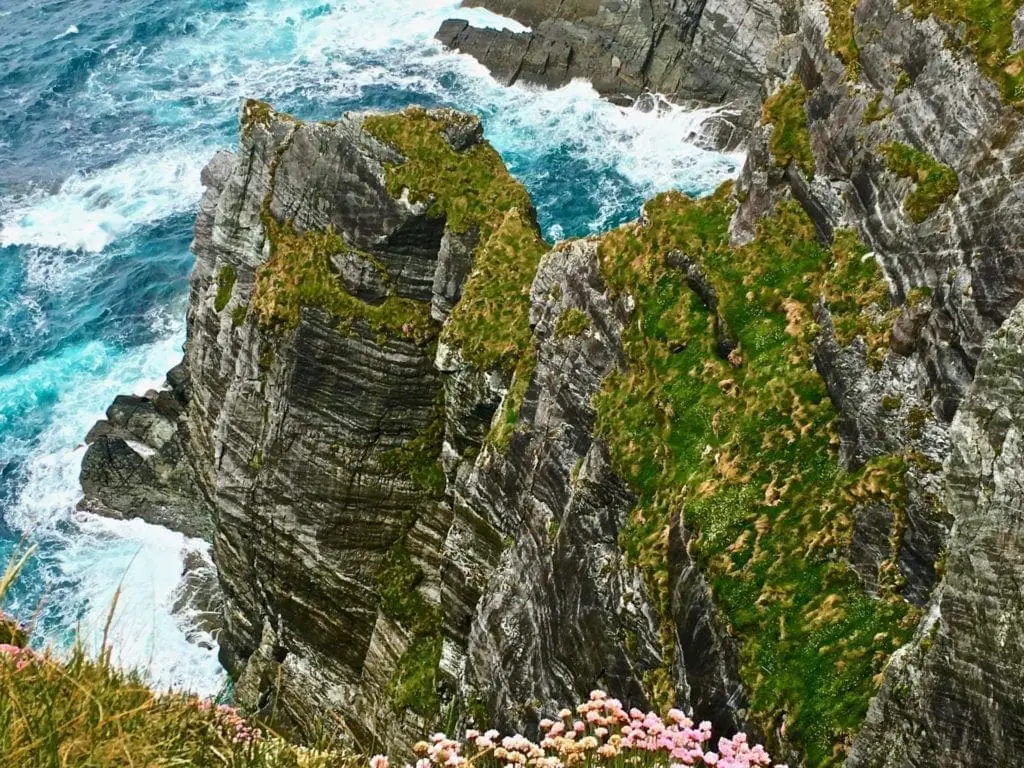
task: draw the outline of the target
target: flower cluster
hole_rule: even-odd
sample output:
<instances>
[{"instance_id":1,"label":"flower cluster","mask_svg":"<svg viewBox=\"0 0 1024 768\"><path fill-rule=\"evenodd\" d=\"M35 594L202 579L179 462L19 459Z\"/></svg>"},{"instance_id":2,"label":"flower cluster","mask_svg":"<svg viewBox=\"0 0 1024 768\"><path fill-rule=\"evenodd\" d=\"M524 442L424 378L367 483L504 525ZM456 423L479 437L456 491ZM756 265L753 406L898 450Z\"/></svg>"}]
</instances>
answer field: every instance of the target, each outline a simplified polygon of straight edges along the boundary
<instances>
[{"instance_id":1,"label":"flower cluster","mask_svg":"<svg viewBox=\"0 0 1024 768\"><path fill-rule=\"evenodd\" d=\"M429 741L421 741L413 747L418 760L414 768L465 768L482 761L500 768L564 768L598 766L634 766L638 768L700 766L715 766L719 768L760 768L772 765L770 757L761 745L750 746L744 733L718 740L716 749L711 749L712 728L709 722L696 723L679 709L671 709L665 719L652 712L624 708L622 703L599 690L591 692L590 700L578 706L575 711L564 709L553 719L542 719L539 724L543 736L539 744L519 735L502 738L497 731L468 730L463 744L441 733L434 734ZM370 768L388 768L388 758L378 754L370 762Z\"/></svg>"},{"instance_id":2,"label":"flower cluster","mask_svg":"<svg viewBox=\"0 0 1024 768\"><path fill-rule=\"evenodd\" d=\"M16 670L20 671L40 658L35 652L30 649L10 644L0 644L0 660L6 658L14 662Z\"/></svg>"},{"instance_id":3,"label":"flower cluster","mask_svg":"<svg viewBox=\"0 0 1024 768\"><path fill-rule=\"evenodd\" d=\"M238 713L236 709L227 705L216 705L209 700L198 700L197 705L201 711L208 711L214 714L217 726L226 734L231 741L237 744L249 744L261 742L263 735L259 728L252 727L248 721Z\"/></svg>"}]
</instances>

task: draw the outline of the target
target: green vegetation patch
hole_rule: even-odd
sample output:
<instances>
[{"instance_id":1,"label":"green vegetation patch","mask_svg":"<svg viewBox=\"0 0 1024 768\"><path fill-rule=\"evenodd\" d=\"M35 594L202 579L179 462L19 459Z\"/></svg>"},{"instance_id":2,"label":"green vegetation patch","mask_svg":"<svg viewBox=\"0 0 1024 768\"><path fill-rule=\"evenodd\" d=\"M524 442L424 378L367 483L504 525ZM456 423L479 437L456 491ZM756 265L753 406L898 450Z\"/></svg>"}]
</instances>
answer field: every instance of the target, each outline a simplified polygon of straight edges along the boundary
<instances>
[{"instance_id":1,"label":"green vegetation patch","mask_svg":"<svg viewBox=\"0 0 1024 768\"><path fill-rule=\"evenodd\" d=\"M508 391L504 398L498 415L486 440L503 452L508 448L517 426L521 409L525 399L526 393L535 371L537 363L536 350L531 344L516 366Z\"/></svg>"},{"instance_id":2,"label":"green vegetation patch","mask_svg":"<svg viewBox=\"0 0 1024 768\"><path fill-rule=\"evenodd\" d=\"M875 94L871 101L867 104L863 114L862 122L866 125L882 120L891 113L891 109L883 106L883 94L880 92Z\"/></svg>"},{"instance_id":3,"label":"green vegetation patch","mask_svg":"<svg viewBox=\"0 0 1024 768\"><path fill-rule=\"evenodd\" d=\"M764 102L762 109L762 125L772 124L773 129L769 142L769 148L777 165L783 168L793 161L807 176L813 176L815 169L815 159L811 148L805 104L807 91L799 81L795 78L792 82L782 87Z\"/></svg>"},{"instance_id":4,"label":"green vegetation patch","mask_svg":"<svg viewBox=\"0 0 1024 768\"><path fill-rule=\"evenodd\" d=\"M837 339L842 345L848 345L858 336L864 339L868 350L868 361L876 370L880 368L888 352L892 325L900 310L890 305L888 285L874 256L853 230L841 229L835 232L831 252L831 267L813 279L814 291L822 296L830 310Z\"/></svg>"},{"instance_id":5,"label":"green vegetation patch","mask_svg":"<svg viewBox=\"0 0 1024 768\"><path fill-rule=\"evenodd\" d=\"M586 312L577 308L570 308L562 313L557 320L554 330L554 334L556 338L565 338L580 335L590 328L590 319Z\"/></svg>"},{"instance_id":6,"label":"green vegetation patch","mask_svg":"<svg viewBox=\"0 0 1024 768\"><path fill-rule=\"evenodd\" d=\"M741 643L741 676L751 694L750 715L765 733L773 733L785 717L787 737L806 754L809 766L839 765L864 716L887 658L910 636L918 615L893 588L878 599L867 596L857 575L838 557L850 543L855 509L868 502L902 506L905 493L900 457L882 457L855 473L838 467L836 413L811 362L810 343L817 331L810 312L822 291L828 294L837 325L853 331L869 304L879 299L878 279L845 234L830 249L817 242L813 224L797 204L787 201L761 223L756 239L749 246L730 247L728 229L732 210L726 186L711 197L697 202L673 192L648 203L649 226L621 229L604 236L601 247L602 269L613 293L632 295L638 308L622 339L628 366L608 377L596 401L599 433L609 443L616 470L629 481L641 499L620 539L629 559L642 568L652 593L659 596L664 619L668 617L667 535L672 515L680 512L693 536L690 549L707 578L730 633ZM719 309L740 344L727 360L718 355L712 315L688 285L685 274L666 265L665 254L677 249L697 260L719 294Z\"/></svg>"},{"instance_id":7,"label":"green vegetation patch","mask_svg":"<svg viewBox=\"0 0 1024 768\"><path fill-rule=\"evenodd\" d=\"M459 153L452 149L443 135L445 121L424 110L413 107L399 114L368 117L363 125L367 132L401 152L407 160L387 168L389 192L397 198L407 189L413 201L432 201L432 214L445 217L448 225L455 233L479 232L473 272L445 330L445 340L457 347L468 362L481 369L500 367L509 372L530 345L532 336L529 324L529 290L541 257L549 249L540 234L534 219L532 203L525 188L511 177L497 152L485 141Z\"/></svg>"},{"instance_id":8,"label":"green vegetation patch","mask_svg":"<svg viewBox=\"0 0 1024 768\"><path fill-rule=\"evenodd\" d=\"M335 231L297 233L290 223L279 223L265 210L263 220L271 246L271 256L258 272L251 306L264 326L297 327L302 307L316 307L326 310L339 320L343 329L358 321L364 321L375 331L388 337L405 338L426 345L437 337L439 326L431 317L429 303L391 296L379 305L370 304L350 295L330 267L330 256L352 250Z\"/></svg>"},{"instance_id":9,"label":"green vegetation patch","mask_svg":"<svg viewBox=\"0 0 1024 768\"><path fill-rule=\"evenodd\" d=\"M954 28L963 30L963 44L972 54L982 72L997 84L1005 100L1019 107L1024 104L1024 50L1011 53L1015 15L1022 4L1021 0L906 0L905 6L910 6L915 16L922 18L931 15Z\"/></svg>"},{"instance_id":10,"label":"green vegetation patch","mask_svg":"<svg viewBox=\"0 0 1024 768\"><path fill-rule=\"evenodd\" d=\"M409 476L416 488L428 496L439 497L445 492L446 482L440 459L444 434L445 417L442 392L435 407L435 413L431 423L411 440L402 446L384 454L381 461L386 470L393 473Z\"/></svg>"},{"instance_id":11,"label":"green vegetation patch","mask_svg":"<svg viewBox=\"0 0 1024 768\"><path fill-rule=\"evenodd\" d=\"M218 288L214 306L217 313L221 312L227 305L230 301L237 278L237 273L236 268L232 265L225 265L221 269L218 275L217 284Z\"/></svg>"},{"instance_id":12,"label":"green vegetation patch","mask_svg":"<svg viewBox=\"0 0 1024 768\"><path fill-rule=\"evenodd\" d=\"M854 15L860 0L827 0L826 9L829 25L829 31L826 42L830 49L834 51L845 66L847 78L850 82L858 82L861 69L858 49L855 38Z\"/></svg>"},{"instance_id":13,"label":"green vegetation patch","mask_svg":"<svg viewBox=\"0 0 1024 768\"><path fill-rule=\"evenodd\" d=\"M879 147L890 171L914 182L916 188L904 199L904 208L908 216L917 223L923 222L947 200L959 191L959 181L957 175L953 169L937 161L927 154L911 146L898 142L891 142Z\"/></svg>"},{"instance_id":14,"label":"green vegetation patch","mask_svg":"<svg viewBox=\"0 0 1024 768\"><path fill-rule=\"evenodd\" d=\"M409 645L400 659L389 685L389 692L392 704L396 710L409 709L429 719L437 716L440 710L440 703L437 691L437 679L442 647L442 617L440 608L425 599L419 589L424 576L422 569L414 562L405 544L413 523L410 517L399 538L386 555L383 567L378 575L378 586L383 612L407 629L411 636Z\"/></svg>"}]
</instances>

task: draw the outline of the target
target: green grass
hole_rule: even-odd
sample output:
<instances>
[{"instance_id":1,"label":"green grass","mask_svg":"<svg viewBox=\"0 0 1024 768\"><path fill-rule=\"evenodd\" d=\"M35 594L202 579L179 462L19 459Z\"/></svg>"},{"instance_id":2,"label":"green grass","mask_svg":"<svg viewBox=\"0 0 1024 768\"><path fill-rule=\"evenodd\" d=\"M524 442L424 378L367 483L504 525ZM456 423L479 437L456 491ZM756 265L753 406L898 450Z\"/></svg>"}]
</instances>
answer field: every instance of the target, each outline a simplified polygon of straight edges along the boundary
<instances>
[{"instance_id":1,"label":"green grass","mask_svg":"<svg viewBox=\"0 0 1024 768\"><path fill-rule=\"evenodd\" d=\"M923 222L930 216L947 200L959 191L959 180L954 170L915 148L899 142L891 142L880 147L880 151L885 159L888 169L899 176L912 180L916 188L904 199L904 209L909 217L917 223Z\"/></svg>"},{"instance_id":2,"label":"green grass","mask_svg":"<svg viewBox=\"0 0 1024 768\"><path fill-rule=\"evenodd\" d=\"M883 106L884 95L879 91L867 105L864 111L862 119L863 124L868 125L875 122L881 121L891 114L891 109Z\"/></svg>"},{"instance_id":3,"label":"green grass","mask_svg":"<svg viewBox=\"0 0 1024 768\"><path fill-rule=\"evenodd\" d=\"M441 453L444 434L445 415L442 395L437 403L433 420L422 432L400 447L384 454L381 463L386 471L396 474L409 477L420 492L432 497L440 497L445 492L446 482L439 458Z\"/></svg>"},{"instance_id":4,"label":"green grass","mask_svg":"<svg viewBox=\"0 0 1024 768\"><path fill-rule=\"evenodd\" d=\"M910 634L917 615L899 596L897 583L879 599L866 596L857 575L837 557L850 542L855 505L872 502L902 509L904 493L902 457L884 457L855 473L841 471L837 459L836 415L824 385L811 364L810 342L818 331L810 310L820 294L827 295L838 326L854 333L880 296L878 267L859 258L864 249L842 233L831 249L818 243L812 223L795 203L785 203L762 222L753 244L730 248L727 228L732 211L725 188L706 200L692 201L677 193L663 195L648 205L649 227L620 229L604 237L600 257L611 291L634 296L638 309L623 338L628 368L609 376L596 400L599 432L609 443L617 471L631 483L641 500L620 539L629 559L642 568L667 620L666 536L672 513L681 511L695 537L690 548L707 578L730 633L740 641L742 678L751 694L750 715L766 733L774 732L785 712L788 736L806 755L809 766L838 765L863 718L886 659ZM731 361L716 353L713 318L679 272L666 266L663 255L676 248L696 258L717 289L721 311L740 344Z\"/></svg>"},{"instance_id":5,"label":"green grass","mask_svg":"<svg viewBox=\"0 0 1024 768\"><path fill-rule=\"evenodd\" d=\"M962 27L964 35L963 43L975 60L982 72L996 84L1005 100L1019 107L1024 104L1024 52L1009 53L1013 40L1013 22L1017 11L1021 5L1021 0L910 0L905 4L910 6L915 16L922 18L931 15L953 27Z\"/></svg>"},{"instance_id":6,"label":"green grass","mask_svg":"<svg viewBox=\"0 0 1024 768\"><path fill-rule=\"evenodd\" d=\"M795 78L792 82L782 87L764 102L762 109L762 125L772 124L773 129L769 142L769 148L776 164L782 168L793 162L808 176L813 176L815 171L815 159L811 148L805 104L807 93L800 81Z\"/></svg>"},{"instance_id":7,"label":"green grass","mask_svg":"<svg viewBox=\"0 0 1024 768\"><path fill-rule=\"evenodd\" d=\"M837 55L845 65L847 78L852 83L859 81L861 68L858 49L854 35L854 16L859 0L828 0L826 7L829 25L829 32L827 36L826 43Z\"/></svg>"},{"instance_id":8,"label":"green grass","mask_svg":"<svg viewBox=\"0 0 1024 768\"><path fill-rule=\"evenodd\" d=\"M266 726L183 692L155 692L141 675L113 667L109 647L94 659L77 646L66 658L24 650L15 655L0 651L0 765L21 768L173 768L353 768L366 762L334 748L328 739L315 748L298 747L273 734ZM4 580L0 584L0 606L9 585L25 560L9 562ZM26 638L21 631L1 637L23 648ZM14 626L0 614L0 628ZM250 735L255 728L262 732L255 739Z\"/></svg>"},{"instance_id":9,"label":"green grass","mask_svg":"<svg viewBox=\"0 0 1024 768\"><path fill-rule=\"evenodd\" d=\"M502 402L501 408L488 436L487 440L501 451L507 450L518 425L520 413L526 393L536 368L537 363L536 350L531 345L521 357L514 371L508 392Z\"/></svg>"},{"instance_id":10,"label":"green grass","mask_svg":"<svg viewBox=\"0 0 1024 768\"><path fill-rule=\"evenodd\" d=\"M590 320L588 315L583 311L577 308L570 308L561 314L557 320L555 325L554 334L556 338L565 338L580 335L590 328Z\"/></svg>"},{"instance_id":11,"label":"green grass","mask_svg":"<svg viewBox=\"0 0 1024 768\"><path fill-rule=\"evenodd\" d=\"M511 177L497 152L486 141L461 152L453 151L442 134L444 123L422 109L411 108L399 114L368 117L364 126L369 133L400 151L408 160L387 169L389 190L397 198L407 189L412 200L432 201L432 213L445 218L449 227L456 233L479 232L479 244L475 252L473 271L445 330L445 340L459 348L465 360L481 369L501 368L509 373L530 346L532 336L529 324L529 290L541 257L548 249L535 223L532 203L524 187Z\"/></svg>"},{"instance_id":12,"label":"green grass","mask_svg":"<svg viewBox=\"0 0 1024 768\"><path fill-rule=\"evenodd\" d=\"M263 219L271 246L271 257L258 271L251 307L265 327L297 327L302 307L318 307L330 313L336 318L341 329L350 329L353 323L362 321L377 333L387 337L403 338L425 345L435 340L440 329L438 323L430 317L430 302L420 302L391 295L379 305L369 304L349 294L330 267L330 257L350 249L342 237L332 231L297 233L290 224L278 222L265 211Z\"/></svg>"},{"instance_id":13,"label":"green grass","mask_svg":"<svg viewBox=\"0 0 1024 768\"><path fill-rule=\"evenodd\" d=\"M405 543L412 525L410 517L401 536L389 550L377 579L382 609L386 615L405 627L410 632L410 643L400 659L389 685L389 693L392 705L396 710L409 709L429 719L435 718L441 709L437 689L437 680L442 644L442 617L440 607L425 600L419 589L424 576L422 569L414 562Z\"/></svg>"},{"instance_id":14,"label":"green grass","mask_svg":"<svg viewBox=\"0 0 1024 768\"><path fill-rule=\"evenodd\" d=\"M219 271L217 282L218 288L215 300L215 311L219 313L226 307L231 298L237 277L237 272L234 266L230 265L226 265Z\"/></svg>"}]
</instances>

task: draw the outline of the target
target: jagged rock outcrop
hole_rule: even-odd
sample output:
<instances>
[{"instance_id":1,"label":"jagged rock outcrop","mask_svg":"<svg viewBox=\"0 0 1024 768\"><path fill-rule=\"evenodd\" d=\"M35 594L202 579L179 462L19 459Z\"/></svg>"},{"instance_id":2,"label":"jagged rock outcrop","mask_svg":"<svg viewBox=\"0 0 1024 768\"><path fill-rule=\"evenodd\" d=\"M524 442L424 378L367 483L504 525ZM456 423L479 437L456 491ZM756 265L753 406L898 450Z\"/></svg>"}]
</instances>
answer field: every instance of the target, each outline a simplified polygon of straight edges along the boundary
<instances>
[{"instance_id":1,"label":"jagged rock outcrop","mask_svg":"<svg viewBox=\"0 0 1024 768\"><path fill-rule=\"evenodd\" d=\"M180 366L168 373L168 390L148 392L145 396L119 396L107 410L106 419L97 423L86 437L88 448L83 458L81 482L85 496L79 506L83 510L117 518L134 517L181 532L188 536L210 540L213 530L210 514L188 470L183 441L183 415L189 398L184 370Z\"/></svg>"},{"instance_id":2,"label":"jagged rock outcrop","mask_svg":"<svg viewBox=\"0 0 1024 768\"><path fill-rule=\"evenodd\" d=\"M1024 570L1024 416L1024 306L1022 302L984 347L973 383L952 426L945 501L954 523L947 545L946 574L913 643L894 656L885 682L873 706L848 764L851 768L872 767L1018 765L1024 746L1024 719L1020 711L1024 646L1019 628L1024 620L1024 589L1019 581Z\"/></svg>"},{"instance_id":3,"label":"jagged rock outcrop","mask_svg":"<svg viewBox=\"0 0 1024 768\"><path fill-rule=\"evenodd\" d=\"M462 203L437 210L446 193L392 186L391 176L414 162L396 148L433 152L426 167L443 176L446 161L464 184L460 163L495 162L476 121L450 112L416 112L388 119L348 116L333 124L302 124L253 101L244 107L240 152L219 154L203 174L207 190L198 217L182 405L172 438L184 451L177 469L192 480L212 514L214 554L225 599L220 646L240 703L305 729L335 712L359 739L376 739L402 752L443 712L529 732L540 713L576 700L597 684L635 705L650 705L650 676L663 674L663 696L702 708L723 730L741 724L743 702L733 644L721 633L711 594L687 551L687 534L675 529L671 581L679 618L670 626L643 573L620 548L619 535L637 499L612 468L606 445L596 436L594 399L609 373L624 365L619 339L632 314L632 299L612 296L603 279L597 239L569 244L547 253L516 184L490 166L475 182L500 186L472 191L483 198L505 194L509 210L464 222ZM514 311L497 329L516 340L519 358L489 357L491 339L472 335L491 310L489 270L496 267L501 308ZM94 470L82 474L91 495L131 504L131 492L106 487ZM537 253L519 272L503 260ZM202 581L193 577L182 592L205 595ZM125 425L119 401L110 422Z\"/></svg>"},{"instance_id":4,"label":"jagged rock outcrop","mask_svg":"<svg viewBox=\"0 0 1024 768\"><path fill-rule=\"evenodd\" d=\"M714 0L689 3L678 0L609 0L546 2L542 0L471 0L466 6L481 6L515 19L532 28L527 33L474 27L464 20L453 19L444 23L436 35L442 43L478 58L502 83L511 84L520 80L556 87L578 77L590 80L601 94L630 103L643 92L655 92L677 99L716 104L730 103L736 108L738 131L720 123L716 129L718 145L741 144L755 116L770 50L794 22L793 10L778 2Z\"/></svg>"}]
</instances>

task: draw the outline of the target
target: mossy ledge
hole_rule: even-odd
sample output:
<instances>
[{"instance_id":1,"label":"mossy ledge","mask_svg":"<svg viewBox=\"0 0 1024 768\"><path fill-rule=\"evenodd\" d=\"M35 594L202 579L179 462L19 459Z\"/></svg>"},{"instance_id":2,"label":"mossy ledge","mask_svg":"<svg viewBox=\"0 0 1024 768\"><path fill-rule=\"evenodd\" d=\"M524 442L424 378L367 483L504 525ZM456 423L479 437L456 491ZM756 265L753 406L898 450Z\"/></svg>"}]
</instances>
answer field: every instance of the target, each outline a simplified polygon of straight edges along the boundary
<instances>
[{"instance_id":1,"label":"mossy ledge","mask_svg":"<svg viewBox=\"0 0 1024 768\"><path fill-rule=\"evenodd\" d=\"M899 176L910 179L916 186L904 201L904 208L908 216L916 223L921 223L929 217L947 200L959 191L959 180L954 170L913 147L896 141L880 146L880 151L886 162L888 169Z\"/></svg>"},{"instance_id":2,"label":"mossy ledge","mask_svg":"<svg viewBox=\"0 0 1024 768\"><path fill-rule=\"evenodd\" d=\"M388 693L395 710L409 709L430 720L436 717L441 709L437 689L437 678L442 646L442 615L439 607L427 601L419 591L419 586L424 577L423 571L413 560L406 543L414 521L410 518L405 521L401 535L388 551L383 566L378 575L378 585L383 613L409 630L409 642L390 681Z\"/></svg>"},{"instance_id":3,"label":"mossy ledge","mask_svg":"<svg viewBox=\"0 0 1024 768\"><path fill-rule=\"evenodd\" d=\"M838 765L863 719L887 658L910 637L917 615L892 584L878 599L866 595L856 574L840 557L850 542L855 509L869 502L901 509L905 492L901 456L882 457L856 472L843 471L838 464L836 414L823 383L811 364L812 306L824 292L843 334L858 332L864 312L882 296L881 275L847 233L830 248L817 242L812 222L794 202L783 203L761 223L755 240L747 246L730 247L728 230L732 209L727 188L697 202L677 193L663 194L646 206L648 226L616 230L601 243L602 267L612 293L634 297L637 315L622 338L628 367L609 376L596 400L599 434L609 443L615 467L641 497L620 541L629 558L642 568L667 617L666 540L672 515L679 511L694 536L691 549L708 580L728 630L741 644L741 677L750 694L750 717L769 735L785 722L787 736L813 766ZM679 249L698 261L719 294L719 308L740 344L726 360L716 350L713 316L687 284L686 274L667 265L665 255Z\"/></svg>"},{"instance_id":4,"label":"mossy ledge","mask_svg":"<svg viewBox=\"0 0 1024 768\"><path fill-rule=\"evenodd\" d=\"M561 314L555 325L554 334L556 338L566 338L579 335L583 333L590 328L590 320L588 315L582 310L575 308L570 308Z\"/></svg>"},{"instance_id":5,"label":"mossy ledge","mask_svg":"<svg viewBox=\"0 0 1024 768\"><path fill-rule=\"evenodd\" d=\"M280 223L265 211L263 221L270 244L271 256L258 272L252 307L265 327L281 327L289 329L297 327L302 307L315 307L325 310L338 320L339 330L350 330L354 322L363 321L375 332L386 337L405 338L425 345L437 337L440 325L430 317L430 303L390 295L379 305L367 303L349 294L330 267L330 257L352 250L335 231L297 233L290 223Z\"/></svg>"},{"instance_id":6,"label":"mossy ledge","mask_svg":"<svg viewBox=\"0 0 1024 768\"><path fill-rule=\"evenodd\" d=\"M399 151L407 160L387 167L388 190L397 198L406 192L412 201L430 201L432 214L446 219L447 225L454 233L479 232L479 244L474 252L474 267L444 333L444 340L459 349L464 359L479 369L501 368L510 374L519 357L529 349L532 335L529 325L530 287L541 258L549 248L539 232L532 202L525 188L509 174L499 154L486 142L478 143L461 152L454 150L443 134L447 120L459 113L430 112L416 107L397 114L369 116L364 123L364 130Z\"/></svg>"},{"instance_id":7,"label":"mossy ledge","mask_svg":"<svg viewBox=\"0 0 1024 768\"><path fill-rule=\"evenodd\" d=\"M235 283L237 279L237 273L236 268L232 265L225 265L219 272L217 280L217 292L214 305L215 311L220 312L224 310L230 301L233 293Z\"/></svg>"},{"instance_id":8,"label":"mossy ledge","mask_svg":"<svg viewBox=\"0 0 1024 768\"><path fill-rule=\"evenodd\" d=\"M769 142L769 148L776 164L782 168L792 162L808 176L813 176L815 171L815 159L811 148L805 104L807 92L799 80L796 79L780 88L764 102L762 110L762 124L774 126Z\"/></svg>"},{"instance_id":9,"label":"mossy ledge","mask_svg":"<svg viewBox=\"0 0 1024 768\"><path fill-rule=\"evenodd\" d=\"M1024 50L1014 50L1014 27L1016 15L1022 4L1022 0L990 0L986 2L967 0L903 0L903 7L910 7L915 17L921 20L929 15L954 28L962 29L961 46L970 52L982 72L996 84L1005 100L1018 108L1024 107Z\"/></svg>"}]
</instances>

